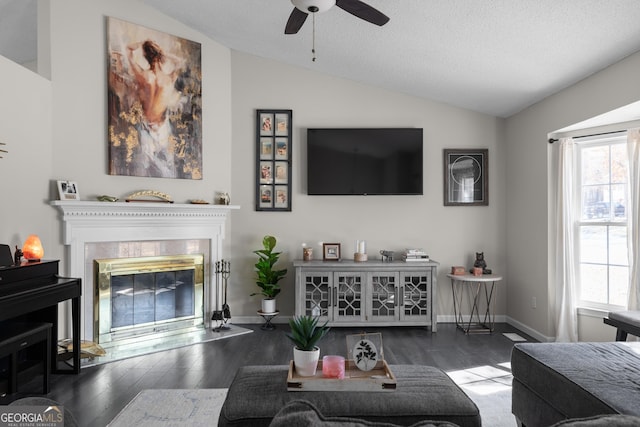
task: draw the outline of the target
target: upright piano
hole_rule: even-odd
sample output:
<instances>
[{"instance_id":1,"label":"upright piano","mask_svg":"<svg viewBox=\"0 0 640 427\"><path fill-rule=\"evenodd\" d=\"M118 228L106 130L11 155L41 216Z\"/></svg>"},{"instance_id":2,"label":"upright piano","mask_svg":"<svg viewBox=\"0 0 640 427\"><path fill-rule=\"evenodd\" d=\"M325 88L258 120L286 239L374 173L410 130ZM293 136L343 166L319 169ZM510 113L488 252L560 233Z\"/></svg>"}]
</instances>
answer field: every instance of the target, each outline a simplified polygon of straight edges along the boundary
<instances>
[{"instance_id":1,"label":"upright piano","mask_svg":"<svg viewBox=\"0 0 640 427\"><path fill-rule=\"evenodd\" d=\"M43 261L34 262L23 262L19 265L0 267L0 325L7 328L13 322L44 322L52 324L50 350L53 374L76 374L80 372L80 299L82 291L81 279L60 277L58 273L59 260ZM68 300L71 300L72 317L71 321L72 331L72 337L71 358L68 353L59 355L58 346L58 334L59 330L58 319L58 303Z\"/></svg>"}]
</instances>

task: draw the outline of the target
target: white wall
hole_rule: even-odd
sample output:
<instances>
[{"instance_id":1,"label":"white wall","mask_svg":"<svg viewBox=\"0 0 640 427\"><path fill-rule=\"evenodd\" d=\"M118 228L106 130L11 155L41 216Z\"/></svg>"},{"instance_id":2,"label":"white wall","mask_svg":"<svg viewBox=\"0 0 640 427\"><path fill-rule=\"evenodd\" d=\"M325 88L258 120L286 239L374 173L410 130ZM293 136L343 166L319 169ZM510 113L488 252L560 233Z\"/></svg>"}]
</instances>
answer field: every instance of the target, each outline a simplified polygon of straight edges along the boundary
<instances>
[{"instance_id":1,"label":"white wall","mask_svg":"<svg viewBox=\"0 0 640 427\"><path fill-rule=\"evenodd\" d=\"M640 100L640 85L636 82L640 71L640 53L637 53L511 117L506 120L507 242L507 256L506 263L510 280L507 304L507 314L514 324L527 327L540 334L540 338L552 339L555 335L555 297L557 290L553 269L554 240L552 210L552 196L556 183L554 172L551 168L557 146L546 143L548 133ZM581 315L579 331L581 340L601 340L605 337L614 338L614 329ZM533 309L530 304L532 296L537 298L537 308Z\"/></svg>"},{"instance_id":2,"label":"white wall","mask_svg":"<svg viewBox=\"0 0 640 427\"><path fill-rule=\"evenodd\" d=\"M149 7L137 1L123 0L56 0L51 2L51 70L53 85L53 125L52 136L54 147L52 160L53 172L48 178L55 180L66 179L78 182L82 199L94 200L97 195L107 194L122 198L136 190L155 190L170 194L177 203L185 203L192 198L213 201L216 191L228 190L231 186L230 162L231 154L231 128L230 53L228 49ZM107 108L107 82L106 17L114 17L201 43L202 53L203 119L203 180L187 180L118 176L108 175ZM47 217L56 217L54 209L44 207ZM53 253L59 258L65 257L59 245ZM61 242L59 234L55 242Z\"/></svg>"},{"instance_id":3,"label":"white wall","mask_svg":"<svg viewBox=\"0 0 640 427\"><path fill-rule=\"evenodd\" d=\"M284 252L284 265L302 257L301 243L340 242L344 256L352 256L355 239L366 239L370 257L377 256L380 249L401 250L407 247L422 247L440 264L437 310L444 317L453 313L450 284L445 275L452 265L472 266L474 251L484 251L490 268L503 275L506 269L505 210L505 161L500 119L368 86L240 53L232 52L233 129L232 202L243 207L234 220L230 305L234 314L253 317L260 304L260 296L248 297L250 293L257 291L253 271L255 260L252 251L261 247L262 236L272 234L278 238L278 248ZM306 131L307 127L420 127L424 129L424 196L306 196ZM293 183L292 212L256 212L254 207L255 191L255 109L293 109ZM443 207L443 152L444 148L489 148L490 191L488 207ZM294 308L294 275L292 269L283 284L284 289L278 299L278 307L283 314L292 315ZM497 313L504 314L508 279L499 286ZM319 247L315 246L315 255L321 257Z\"/></svg>"},{"instance_id":4,"label":"white wall","mask_svg":"<svg viewBox=\"0 0 640 427\"><path fill-rule=\"evenodd\" d=\"M52 166L51 159L53 150L51 133L52 89L51 82L4 57L0 56L0 116L0 142L7 144L1 147L10 153L0 153L0 200L0 243L10 245L13 253L16 245L21 247L28 234L37 233L43 242L49 243L57 237L57 223L51 216L44 213L49 211L47 204L49 197L49 181L52 175Z\"/></svg>"}]
</instances>

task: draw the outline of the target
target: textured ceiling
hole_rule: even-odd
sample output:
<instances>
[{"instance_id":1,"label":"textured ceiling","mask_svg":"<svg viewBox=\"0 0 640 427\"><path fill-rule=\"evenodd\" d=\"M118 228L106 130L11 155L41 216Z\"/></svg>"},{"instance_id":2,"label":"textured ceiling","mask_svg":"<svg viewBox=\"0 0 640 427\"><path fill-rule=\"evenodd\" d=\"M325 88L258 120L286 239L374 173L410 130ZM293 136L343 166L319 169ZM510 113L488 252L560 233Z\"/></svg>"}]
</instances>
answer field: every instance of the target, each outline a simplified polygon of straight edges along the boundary
<instances>
[{"instance_id":1,"label":"textured ceiling","mask_svg":"<svg viewBox=\"0 0 640 427\"><path fill-rule=\"evenodd\" d=\"M316 62L311 61L312 23L310 17L297 35L284 35L284 26L293 7L289 0L142 0L148 4L185 23L232 49L350 79L502 117L507 117L613 63L640 49L640 0L364 0L390 17L390 22L381 28L365 22L336 7L316 16Z\"/></svg>"},{"instance_id":2,"label":"textured ceiling","mask_svg":"<svg viewBox=\"0 0 640 427\"><path fill-rule=\"evenodd\" d=\"M141 0L232 49L337 76L501 117L507 117L548 96L640 50L640 0L364 0L391 18L385 26L379 27L361 20L336 7L316 17L316 62L311 61L312 19L308 19L297 35L284 35L284 26L293 7L289 0ZM35 0L0 0L0 53L18 62L35 61Z\"/></svg>"}]
</instances>

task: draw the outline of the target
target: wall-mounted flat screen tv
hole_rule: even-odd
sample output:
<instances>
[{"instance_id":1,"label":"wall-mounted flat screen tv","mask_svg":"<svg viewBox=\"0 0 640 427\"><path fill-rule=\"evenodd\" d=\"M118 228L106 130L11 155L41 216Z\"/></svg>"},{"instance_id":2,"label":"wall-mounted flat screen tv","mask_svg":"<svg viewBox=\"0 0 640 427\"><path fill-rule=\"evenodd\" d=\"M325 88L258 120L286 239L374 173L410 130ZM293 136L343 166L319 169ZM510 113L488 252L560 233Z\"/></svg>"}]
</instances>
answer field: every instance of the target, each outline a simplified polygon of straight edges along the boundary
<instances>
[{"instance_id":1,"label":"wall-mounted flat screen tv","mask_svg":"<svg viewBox=\"0 0 640 427\"><path fill-rule=\"evenodd\" d=\"M308 128L307 133L307 194L312 195L423 195L423 129L419 128Z\"/></svg>"}]
</instances>

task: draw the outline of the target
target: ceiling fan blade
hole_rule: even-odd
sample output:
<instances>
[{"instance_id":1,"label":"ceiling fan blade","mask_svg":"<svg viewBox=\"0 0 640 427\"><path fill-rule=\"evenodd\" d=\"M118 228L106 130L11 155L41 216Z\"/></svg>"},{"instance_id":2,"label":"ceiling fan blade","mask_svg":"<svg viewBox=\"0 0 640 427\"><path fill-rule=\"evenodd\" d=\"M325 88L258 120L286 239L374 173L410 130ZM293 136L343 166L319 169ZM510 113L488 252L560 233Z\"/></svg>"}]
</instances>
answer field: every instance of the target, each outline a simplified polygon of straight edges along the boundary
<instances>
[{"instance_id":1,"label":"ceiling fan blade","mask_svg":"<svg viewBox=\"0 0 640 427\"><path fill-rule=\"evenodd\" d=\"M285 28L285 34L296 34L300 29L304 23L308 15L308 14L304 12L299 9L294 7L293 11L290 15Z\"/></svg>"},{"instance_id":2,"label":"ceiling fan blade","mask_svg":"<svg viewBox=\"0 0 640 427\"><path fill-rule=\"evenodd\" d=\"M336 0L336 5L342 9L361 19L379 26L386 24L389 20L389 18L378 10L359 0Z\"/></svg>"}]
</instances>

